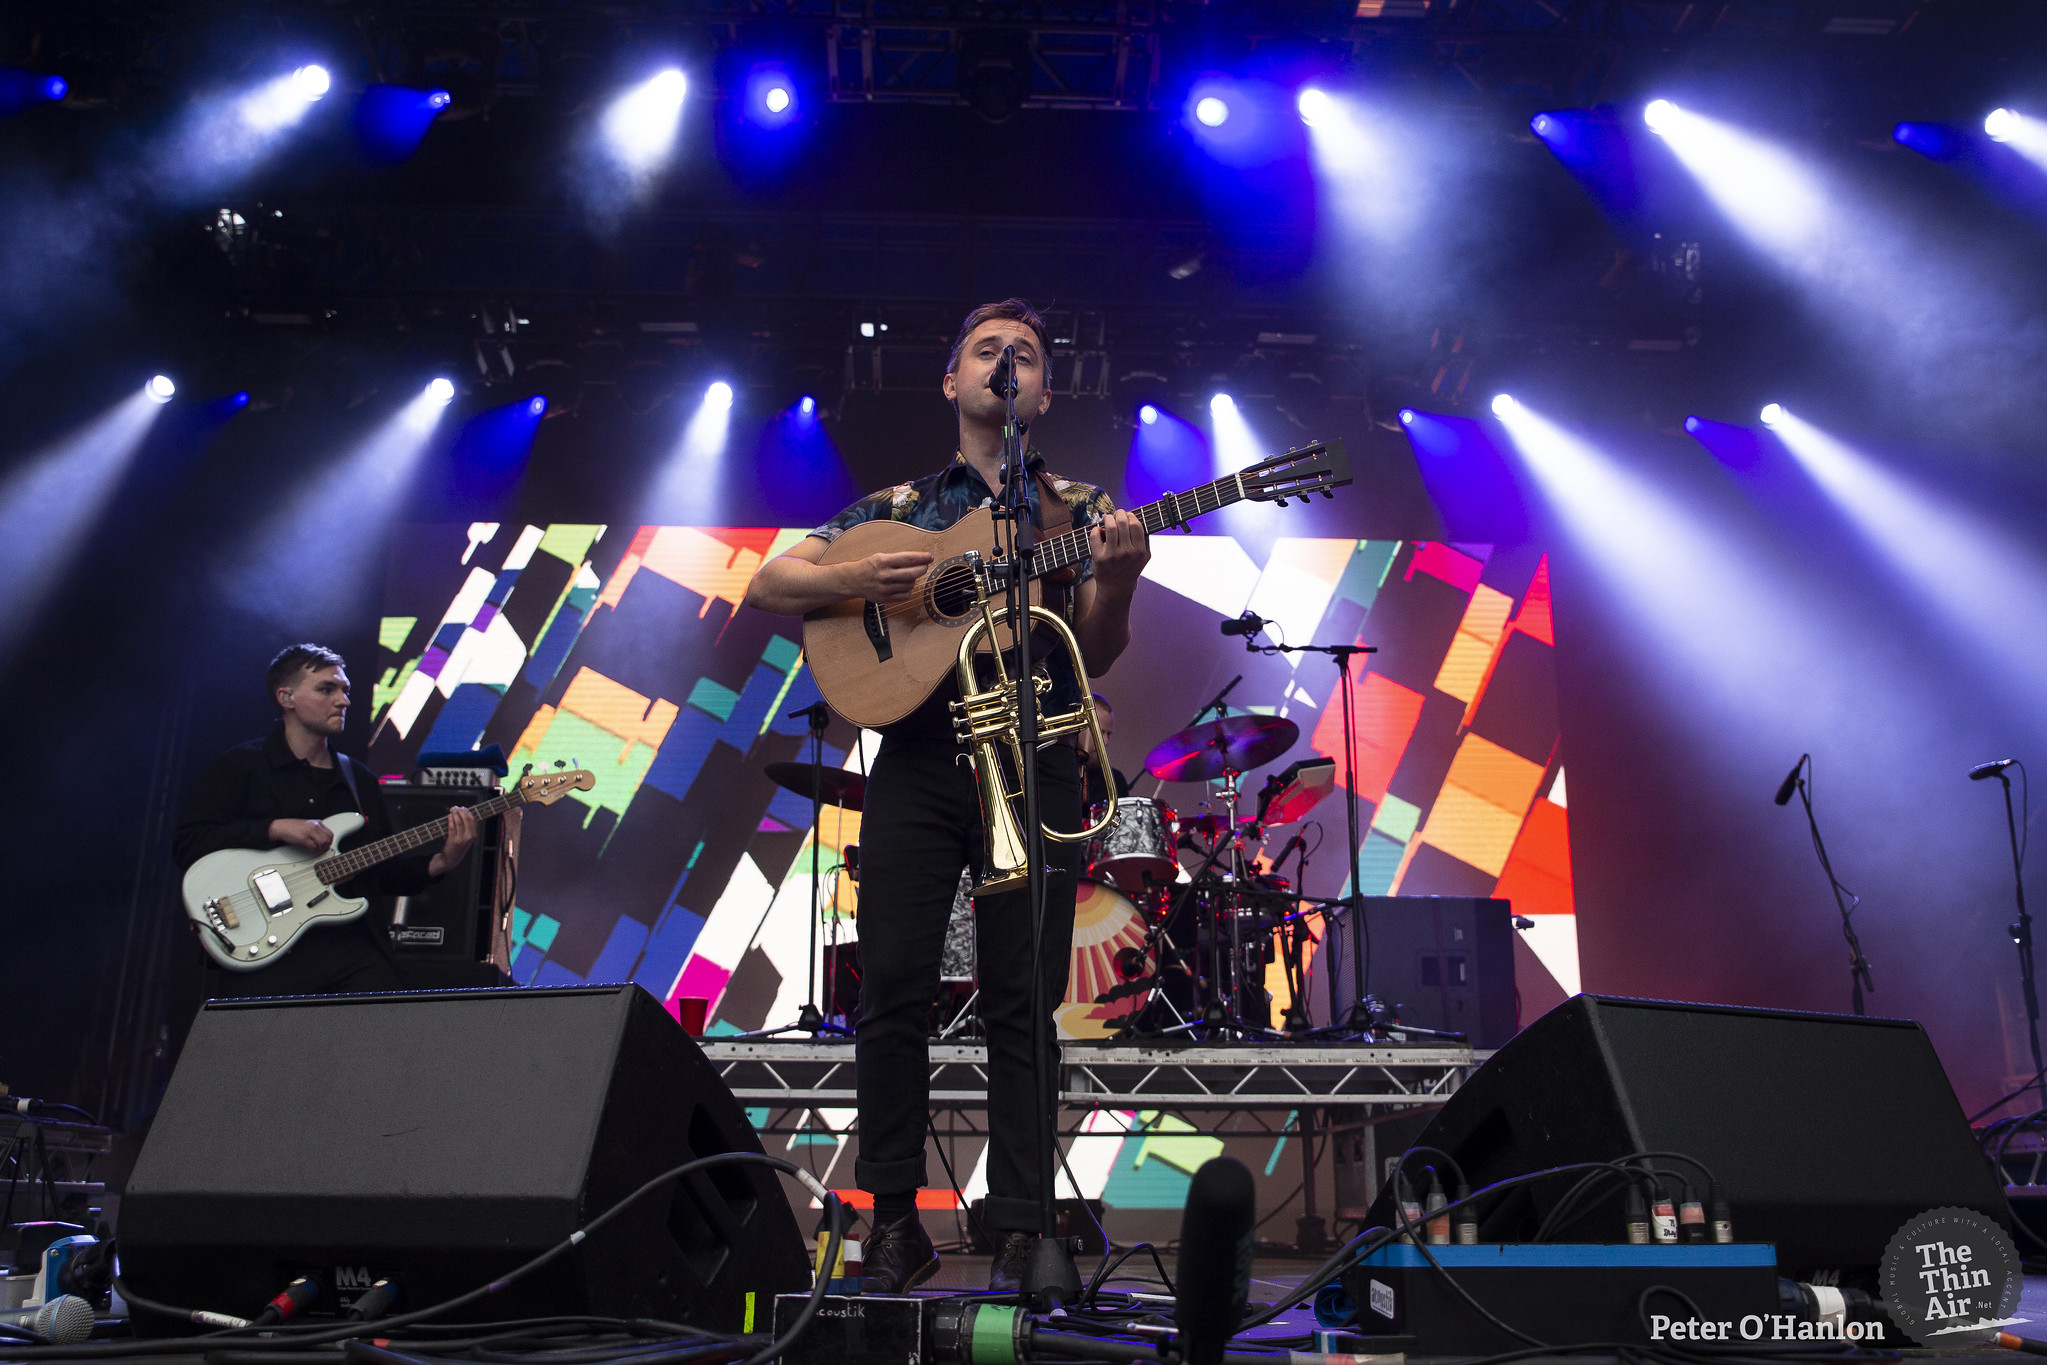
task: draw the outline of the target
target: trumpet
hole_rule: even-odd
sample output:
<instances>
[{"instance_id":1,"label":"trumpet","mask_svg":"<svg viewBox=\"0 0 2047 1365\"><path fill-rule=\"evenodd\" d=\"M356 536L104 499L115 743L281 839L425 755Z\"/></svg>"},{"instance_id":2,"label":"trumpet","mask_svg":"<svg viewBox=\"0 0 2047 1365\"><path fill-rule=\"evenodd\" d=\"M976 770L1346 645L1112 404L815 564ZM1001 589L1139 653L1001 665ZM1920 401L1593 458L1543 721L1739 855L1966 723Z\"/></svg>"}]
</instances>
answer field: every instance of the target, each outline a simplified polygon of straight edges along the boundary
<instances>
[{"instance_id":1,"label":"trumpet","mask_svg":"<svg viewBox=\"0 0 2047 1365\"><path fill-rule=\"evenodd\" d=\"M959 644L956 668L961 700L951 703L957 737L970 748L984 814L984 867L970 894L975 897L1012 889L1026 882L1028 874L1027 842L1012 804L1019 797L1002 770L1000 745L1006 746L1020 785L1025 758L1018 733L1017 693L996 633L1009 620L1009 609L991 606L983 579L978 593L980 618L967 628ZM1108 794L1106 811L1097 822L1078 832L1062 832L1041 824L1045 837L1062 842L1081 842L1097 837L1116 822L1116 784L1078 641L1064 619L1050 609L1031 607L1029 620L1049 627L1068 654L1080 693L1080 704L1071 711L1039 716L1039 742L1086 730L1092 734L1094 756ZM983 688L976 670L976 650L984 638L998 643L993 653L994 683ZM1050 679L1034 677L1032 683L1040 697L1051 688Z\"/></svg>"}]
</instances>

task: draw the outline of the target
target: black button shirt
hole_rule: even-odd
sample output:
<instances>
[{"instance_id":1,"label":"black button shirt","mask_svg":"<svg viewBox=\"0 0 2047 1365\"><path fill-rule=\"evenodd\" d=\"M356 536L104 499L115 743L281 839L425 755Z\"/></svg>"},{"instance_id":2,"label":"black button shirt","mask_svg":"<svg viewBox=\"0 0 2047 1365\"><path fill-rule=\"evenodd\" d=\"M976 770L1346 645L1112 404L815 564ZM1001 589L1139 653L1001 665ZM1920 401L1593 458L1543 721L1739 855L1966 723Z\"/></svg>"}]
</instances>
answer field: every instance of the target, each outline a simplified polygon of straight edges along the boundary
<instances>
[{"instance_id":1,"label":"black button shirt","mask_svg":"<svg viewBox=\"0 0 2047 1365\"><path fill-rule=\"evenodd\" d=\"M356 763L353 792L339 764L354 762L337 753L335 767L318 768L292 753L280 722L265 739L237 746L215 759L190 792L173 835L174 858L181 872L209 853L228 848L267 848L276 844L267 831L276 819L321 819L358 809L358 794L365 827L347 841L352 848L394 833L375 777ZM378 865L337 888L344 896L416 895L434 881L427 867L436 846Z\"/></svg>"}]
</instances>

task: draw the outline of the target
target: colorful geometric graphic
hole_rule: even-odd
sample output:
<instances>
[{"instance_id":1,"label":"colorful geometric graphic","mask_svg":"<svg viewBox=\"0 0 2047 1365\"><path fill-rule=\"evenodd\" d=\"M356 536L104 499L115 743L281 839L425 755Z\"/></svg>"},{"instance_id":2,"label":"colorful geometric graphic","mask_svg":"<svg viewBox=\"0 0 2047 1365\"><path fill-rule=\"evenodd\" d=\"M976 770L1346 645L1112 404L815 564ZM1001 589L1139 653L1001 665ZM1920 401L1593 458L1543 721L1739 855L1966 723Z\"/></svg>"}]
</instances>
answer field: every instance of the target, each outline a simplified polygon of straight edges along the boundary
<instances>
[{"instance_id":1,"label":"colorful geometric graphic","mask_svg":"<svg viewBox=\"0 0 2047 1365\"><path fill-rule=\"evenodd\" d=\"M511 969L522 984L634 980L662 999L707 998L716 1033L791 1021L809 989L812 857L821 870L823 946L856 938L855 895L837 873L844 846L858 841L859 816L828 807L814 830L808 801L768 782L765 764L808 758L806 723L788 714L819 699L800 652L800 624L738 608L753 570L806 534L798 528L519 526L480 523L406 527L389 563L369 762L379 774L409 774L421 752L503 744L515 768L575 765L597 773L594 789L524 814ZM1272 640L1376 645L1351 668L1363 893L1504 896L1537 926L1517 935L1523 1020L1579 988L1565 792L1558 750L1549 565L1539 550L1428 542L1279 538L1263 555L1229 536L1160 536L1140 588L1134 644L1107 681L1122 727L1148 747L1201 702L1177 699L1222 645L1187 646L1247 608L1269 619ZM1208 1142L1162 1114L1097 1114L1069 1157L1082 1193L1120 1208L1176 1208ZM1294 718L1304 737L1274 768L1318 751L1344 764L1340 692L1326 655L1292 654L1250 661L1231 705ZM1115 955L1138 935L1109 898L1085 914L1082 975L1097 991L1114 983ZM1308 890L1339 895L1348 879L1339 791L1314 814L1328 833ZM826 764L864 771L879 739L834 722ZM803 1146L840 1167L851 1113L832 1113ZM1062 1012L1078 1027L1125 1008L1071 992ZM1165 794L1185 812L1210 790L1179 783ZM1288 1001L1281 971L1268 975L1276 1014Z\"/></svg>"}]
</instances>

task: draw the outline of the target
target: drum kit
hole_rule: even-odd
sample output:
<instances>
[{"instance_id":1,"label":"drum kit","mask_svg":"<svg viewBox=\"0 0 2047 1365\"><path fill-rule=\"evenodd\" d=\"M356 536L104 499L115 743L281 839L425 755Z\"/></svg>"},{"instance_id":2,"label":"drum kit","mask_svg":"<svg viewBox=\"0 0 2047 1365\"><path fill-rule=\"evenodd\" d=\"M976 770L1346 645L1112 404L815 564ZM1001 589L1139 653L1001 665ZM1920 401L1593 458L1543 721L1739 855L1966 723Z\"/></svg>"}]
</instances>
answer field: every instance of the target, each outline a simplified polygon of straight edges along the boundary
<instances>
[{"instance_id":1,"label":"drum kit","mask_svg":"<svg viewBox=\"0 0 2047 1365\"><path fill-rule=\"evenodd\" d=\"M1151 796L1118 796L1116 824L1084 849L1083 876L1077 889L1067 996L1054 1012L1059 1034L1069 1040L1193 1035L1213 1040L1278 1036L1264 979L1274 960L1284 961L1296 1006L1283 1022L1289 1032L1302 1028L1303 954L1309 945L1302 897L1275 866L1298 849L1305 866L1307 840L1295 837L1270 864L1260 865L1257 853L1274 831L1298 822L1332 789L1333 759L1313 757L1268 780L1247 816L1240 777L1281 757L1300 740L1299 726L1285 717L1223 714L1175 733L1146 754L1145 770L1158 784ZM933 1027L940 1037L955 1037L972 1028L973 933L965 876L953 907L941 975L946 991ZM809 762L768 765L770 780L808 797L819 782L822 803L858 812L864 802L865 780L857 773L827 768L820 778ZM826 974L829 1015L849 1014L850 950L834 948ZM1184 815L1158 796L1166 784L1216 783L1202 810ZM858 882L857 847L848 846L845 873Z\"/></svg>"}]
</instances>

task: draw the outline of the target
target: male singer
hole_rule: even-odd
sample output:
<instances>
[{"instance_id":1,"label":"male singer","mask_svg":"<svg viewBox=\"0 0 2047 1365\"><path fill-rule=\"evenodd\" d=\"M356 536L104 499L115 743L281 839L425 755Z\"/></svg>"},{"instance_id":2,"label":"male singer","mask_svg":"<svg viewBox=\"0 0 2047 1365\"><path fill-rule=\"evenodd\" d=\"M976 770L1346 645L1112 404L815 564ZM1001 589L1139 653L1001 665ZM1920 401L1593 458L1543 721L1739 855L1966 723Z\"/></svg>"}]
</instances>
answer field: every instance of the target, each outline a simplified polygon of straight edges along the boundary
<instances>
[{"instance_id":1,"label":"male singer","mask_svg":"<svg viewBox=\"0 0 2047 1365\"><path fill-rule=\"evenodd\" d=\"M939 1263L915 1207L924 1182L928 1100L927 1027L951 905L962 868L979 863L983 832L979 793L946 707L958 694L950 680L917 710L887 729L869 781L863 817L859 952L863 984L856 1047L860 1150L855 1179L875 1200L863 1267L869 1292L900 1293L935 1273ZM1026 424L1047 410L1048 337L1040 316L1019 298L973 309L960 329L940 388L957 413L958 450L944 468L860 500L758 571L746 592L748 605L794 617L854 597L886 604L910 601L933 557L924 553L883 553L830 567L817 563L837 536L855 524L884 517L939 531L993 498L1002 485L1005 400L990 384L1006 347L1013 347L1017 414ZM984 1218L997 1247L988 1286L999 1293L1018 1290L1038 1235L1041 1162L1031 1099L1031 906L1021 889L976 900L981 1015L988 1036L990 1145ZM1075 630L1089 675L1105 673L1128 644L1130 600L1150 553L1143 525L1096 487L1046 474L1042 455L1028 450L1030 514L1041 525L1047 498L1062 501L1076 526L1089 526L1091 557L1059 604ZM1058 1055L1048 1020L1066 989L1079 847L1047 840L1046 918L1038 971L1048 1024L1040 1039L1046 1104L1056 1103ZM1044 820L1052 829L1077 830L1084 824L1078 754L1060 741L1040 750L1037 786ZM1071 710L1080 694L1067 657L1057 650L1045 659L1053 685L1041 704L1049 711Z\"/></svg>"}]
</instances>

